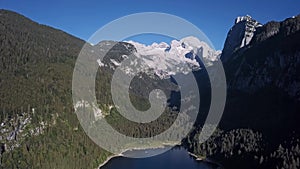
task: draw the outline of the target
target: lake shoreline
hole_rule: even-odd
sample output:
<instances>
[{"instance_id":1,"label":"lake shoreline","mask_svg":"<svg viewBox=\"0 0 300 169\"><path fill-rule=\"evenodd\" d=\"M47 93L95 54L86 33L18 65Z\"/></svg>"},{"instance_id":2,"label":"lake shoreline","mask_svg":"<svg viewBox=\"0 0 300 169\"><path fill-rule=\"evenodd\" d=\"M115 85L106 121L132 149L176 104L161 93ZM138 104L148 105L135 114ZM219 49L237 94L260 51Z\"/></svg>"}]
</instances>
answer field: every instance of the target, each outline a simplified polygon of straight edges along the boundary
<instances>
[{"instance_id":1,"label":"lake shoreline","mask_svg":"<svg viewBox=\"0 0 300 169\"><path fill-rule=\"evenodd\" d=\"M119 154L117 155L113 155L108 157L104 162L99 165L97 169L101 169L101 167L102 167L108 163L111 159L118 157L124 157L123 153L128 152L126 151L143 150L156 149L160 148L164 148L168 146L173 146L172 149L177 147L181 147L185 149L181 144L172 145L168 144L160 146L159 146L147 148L140 148L126 149ZM204 157L200 157L195 154L190 152L187 150L186 150L190 156L194 158L196 161L200 161L215 165L221 167L222 167L222 165L218 163L211 160L208 160L208 159Z\"/></svg>"},{"instance_id":2,"label":"lake shoreline","mask_svg":"<svg viewBox=\"0 0 300 169\"><path fill-rule=\"evenodd\" d=\"M221 168L222 168L222 165L219 163L215 161L211 160L207 159L209 158L204 157L200 157L197 155L188 151L189 155L193 157L196 161L201 161L211 164L215 165Z\"/></svg>"},{"instance_id":3,"label":"lake shoreline","mask_svg":"<svg viewBox=\"0 0 300 169\"><path fill-rule=\"evenodd\" d=\"M99 169L109 162L112 159L118 157L124 157L123 153L128 152L126 151L142 150L156 149L160 148L164 148L170 146L175 146L173 147L180 146L182 145L178 144L166 144L168 143L161 145L163 146L158 146L146 148L137 147L135 148L130 148L126 149L119 154L117 155L112 155L107 158L104 162L99 165L96 169Z\"/></svg>"},{"instance_id":4,"label":"lake shoreline","mask_svg":"<svg viewBox=\"0 0 300 169\"><path fill-rule=\"evenodd\" d=\"M116 157L122 157L123 156L122 153L118 155L113 155L108 157L104 162L99 165L96 169L99 169L109 162L110 160Z\"/></svg>"},{"instance_id":5,"label":"lake shoreline","mask_svg":"<svg viewBox=\"0 0 300 169\"><path fill-rule=\"evenodd\" d=\"M205 158L200 157L195 154L188 151L189 155L195 158L196 161L205 161Z\"/></svg>"}]
</instances>

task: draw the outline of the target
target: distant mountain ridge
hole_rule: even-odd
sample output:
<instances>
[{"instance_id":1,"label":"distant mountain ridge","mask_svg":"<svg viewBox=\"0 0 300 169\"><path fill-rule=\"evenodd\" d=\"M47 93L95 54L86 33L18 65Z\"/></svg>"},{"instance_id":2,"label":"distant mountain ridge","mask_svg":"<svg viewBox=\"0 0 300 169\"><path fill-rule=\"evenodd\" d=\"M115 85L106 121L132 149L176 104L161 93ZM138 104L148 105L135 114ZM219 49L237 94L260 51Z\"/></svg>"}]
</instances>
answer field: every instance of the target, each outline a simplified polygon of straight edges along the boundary
<instances>
[{"instance_id":1,"label":"distant mountain ridge","mask_svg":"<svg viewBox=\"0 0 300 169\"><path fill-rule=\"evenodd\" d=\"M195 37L191 36L190 37L186 37L180 40L173 40L170 45L164 42L159 43L154 43L148 46L137 42L131 41L124 42L124 44L127 43L131 44L130 48L133 48L134 56L139 64L134 67L137 69L137 71L144 72L149 74L153 74L163 79L167 78L178 73L182 73L186 74L204 67L205 66L211 66L215 61L219 60L221 52L211 48L208 44ZM114 42L107 41L103 41L94 47L105 48L105 46L111 46ZM110 60L114 66L121 66L121 60L126 58L120 59L115 58ZM103 63L98 59L99 66L109 66L109 63ZM126 68L127 73L130 73L131 68ZM121 57L129 57L125 55Z\"/></svg>"}]
</instances>

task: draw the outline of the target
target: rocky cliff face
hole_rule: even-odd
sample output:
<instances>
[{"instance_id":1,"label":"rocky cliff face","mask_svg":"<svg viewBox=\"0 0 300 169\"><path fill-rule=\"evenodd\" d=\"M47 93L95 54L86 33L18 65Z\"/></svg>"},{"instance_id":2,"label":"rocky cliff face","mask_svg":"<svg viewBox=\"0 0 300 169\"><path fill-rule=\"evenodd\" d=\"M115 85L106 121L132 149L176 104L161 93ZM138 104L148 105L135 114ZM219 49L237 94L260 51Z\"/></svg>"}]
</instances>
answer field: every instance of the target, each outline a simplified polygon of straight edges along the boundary
<instances>
[{"instance_id":1,"label":"rocky cliff face","mask_svg":"<svg viewBox=\"0 0 300 169\"><path fill-rule=\"evenodd\" d=\"M257 30L253 39L252 44L262 42L273 36L278 35L276 36L286 37L294 34L300 30L300 26L299 24L300 20L300 16L298 15L299 16L294 16L285 20L282 22L271 21L259 28Z\"/></svg>"},{"instance_id":2,"label":"rocky cliff face","mask_svg":"<svg viewBox=\"0 0 300 169\"><path fill-rule=\"evenodd\" d=\"M229 88L233 90L238 90L249 93L257 91L262 88L269 87L275 87L287 93L291 97L300 100L300 81L299 77L300 73L299 69L300 65L300 44L299 40L300 36L300 16L290 18L282 22L271 22L261 27L257 28L250 43L246 48L238 50L231 57L225 64L230 75L229 84Z\"/></svg>"},{"instance_id":3,"label":"rocky cliff face","mask_svg":"<svg viewBox=\"0 0 300 169\"><path fill-rule=\"evenodd\" d=\"M225 43L222 53L221 57L222 61L227 61L232 54L239 49L244 47L248 45L251 41L257 28L261 27L262 25L251 17L252 16L247 15L247 16L238 17L236 18L234 26L232 27L228 33Z\"/></svg>"}]
</instances>

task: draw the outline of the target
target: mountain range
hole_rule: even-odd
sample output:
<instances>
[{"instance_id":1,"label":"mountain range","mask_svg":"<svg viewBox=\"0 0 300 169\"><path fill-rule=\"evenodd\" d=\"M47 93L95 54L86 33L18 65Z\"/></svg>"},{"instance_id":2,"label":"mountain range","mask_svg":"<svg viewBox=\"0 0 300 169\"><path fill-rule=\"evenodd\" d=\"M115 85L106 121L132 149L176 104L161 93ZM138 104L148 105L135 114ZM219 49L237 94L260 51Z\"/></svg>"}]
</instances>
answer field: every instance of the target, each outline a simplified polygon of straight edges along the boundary
<instances>
[{"instance_id":1,"label":"mountain range","mask_svg":"<svg viewBox=\"0 0 300 169\"><path fill-rule=\"evenodd\" d=\"M299 151L300 88L300 16L292 17L280 22L271 21L263 25L248 15L236 19L233 26L229 31L222 51L216 51L206 43L194 37L187 37L180 40L174 40L169 44L163 42L146 45L134 41L123 42L103 41L98 44L89 46L91 52L112 47L102 60L98 60L99 69L97 73L96 89L97 101L101 112L99 117L105 117L110 124L121 133L125 133L134 137L148 137L160 133L169 127L177 116L178 112L180 94L177 86L172 77L178 74L186 74L191 73L196 77L201 95L201 100L198 119L189 135L182 141L182 145L197 156L220 163L225 168L299 168L300 149ZM72 101L72 74L76 60L85 42L62 31L40 24L12 11L0 10L0 107L1 112L0 140L1 168L95 168L112 154L100 148L84 133L74 112ZM110 83L114 70L119 67L121 62L131 56L137 58L140 62L138 70L142 72L139 77L132 80L130 92L130 98L136 109L145 110L149 107L148 95L151 90L157 88L163 89L169 97L168 108L159 119L146 125L139 125L126 120L117 112L112 100L110 92ZM214 62L222 60L227 80L227 100L222 119L217 130L211 138L203 144L199 144L199 135L210 105L211 93L207 69L214 69ZM125 67L124 72L130 74L130 69Z\"/></svg>"}]
</instances>

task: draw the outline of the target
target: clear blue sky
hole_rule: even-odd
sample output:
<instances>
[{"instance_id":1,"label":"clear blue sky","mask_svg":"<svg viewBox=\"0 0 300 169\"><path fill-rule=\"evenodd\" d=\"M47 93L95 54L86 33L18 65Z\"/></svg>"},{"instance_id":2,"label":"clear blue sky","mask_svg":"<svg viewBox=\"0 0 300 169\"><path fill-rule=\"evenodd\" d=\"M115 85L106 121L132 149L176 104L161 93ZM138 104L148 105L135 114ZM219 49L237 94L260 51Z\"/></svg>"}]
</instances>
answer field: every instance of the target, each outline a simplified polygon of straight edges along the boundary
<instances>
[{"instance_id":1,"label":"clear blue sky","mask_svg":"<svg viewBox=\"0 0 300 169\"><path fill-rule=\"evenodd\" d=\"M82 39L86 40L99 28L113 20L126 15L139 12L163 12L179 16L191 22L201 29L208 37L212 42L216 49L222 49L227 33L237 16L249 14L261 23L265 23L271 20L275 20L279 21L291 16L300 14L300 0L208 0L204 1L198 0L104 0L82 0L78 1L74 0L0 0L0 8L12 10L22 14L37 22L51 26L65 31ZM158 39L152 39L152 41L161 41ZM150 41L144 43L150 43L151 38L146 38Z\"/></svg>"}]
</instances>

